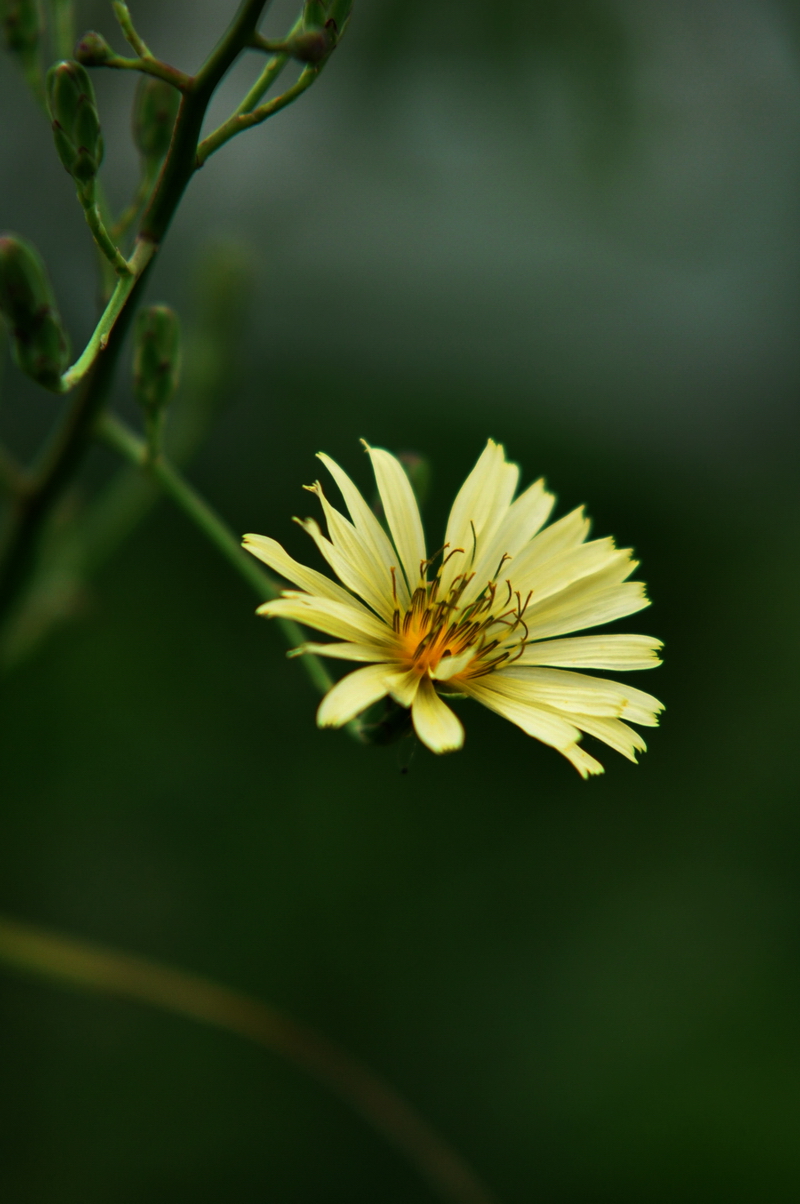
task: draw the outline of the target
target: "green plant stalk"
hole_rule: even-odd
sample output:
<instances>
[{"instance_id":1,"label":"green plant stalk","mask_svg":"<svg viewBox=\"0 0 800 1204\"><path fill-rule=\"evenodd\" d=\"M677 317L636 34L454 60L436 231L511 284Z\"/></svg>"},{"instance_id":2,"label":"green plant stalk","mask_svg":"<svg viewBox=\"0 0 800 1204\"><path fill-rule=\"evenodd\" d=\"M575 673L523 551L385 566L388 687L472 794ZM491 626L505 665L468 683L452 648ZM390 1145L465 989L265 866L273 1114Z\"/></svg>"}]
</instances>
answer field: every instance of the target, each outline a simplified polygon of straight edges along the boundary
<instances>
[{"instance_id":1,"label":"green plant stalk","mask_svg":"<svg viewBox=\"0 0 800 1204\"><path fill-rule=\"evenodd\" d=\"M162 455L152 458L146 442L138 437L116 416L104 412L98 421L97 435L129 462L151 475L161 488L208 539L255 592L261 602L278 597L281 589L251 555L242 549L240 541L224 521L194 489L178 470ZM301 658L305 669L316 689L326 694L334 683L321 661L316 657L307 654ZM279 626L288 644L293 648L307 641L301 626L290 620L278 619ZM360 725L350 724L352 734L361 739Z\"/></svg>"},{"instance_id":2,"label":"green plant stalk","mask_svg":"<svg viewBox=\"0 0 800 1204\"><path fill-rule=\"evenodd\" d=\"M356 1111L415 1166L430 1187L451 1204L494 1204L492 1195L461 1157L386 1083L350 1055L309 1028L254 999L200 977L138 957L77 940L0 916L0 960L5 964L56 983L142 1003L239 1035L282 1057L320 1082Z\"/></svg>"},{"instance_id":3,"label":"green plant stalk","mask_svg":"<svg viewBox=\"0 0 800 1204\"><path fill-rule=\"evenodd\" d=\"M117 362L137 296L197 165L196 150L206 109L216 86L251 38L267 0L243 0L228 29L183 96L170 149L156 188L144 215L139 240L140 244L152 244L144 269L134 277L130 290L121 300L121 308L107 335L98 339L99 351L52 441L40 460L32 488L15 502L5 533L0 556L0 622L7 620L35 562L38 539L49 514L78 467L89 444L96 418L107 402Z\"/></svg>"},{"instance_id":4,"label":"green plant stalk","mask_svg":"<svg viewBox=\"0 0 800 1204\"><path fill-rule=\"evenodd\" d=\"M54 56L57 60L72 58L76 39L73 0L50 0L51 22L51 38Z\"/></svg>"},{"instance_id":5,"label":"green plant stalk","mask_svg":"<svg viewBox=\"0 0 800 1204\"><path fill-rule=\"evenodd\" d=\"M122 253L111 238L102 220L94 189L78 189L78 195L87 223L98 248L111 265L118 276L124 278L132 275L133 271Z\"/></svg>"},{"instance_id":6,"label":"green plant stalk","mask_svg":"<svg viewBox=\"0 0 800 1204\"><path fill-rule=\"evenodd\" d=\"M295 84L285 92L249 112L236 112L200 143L197 149L197 158L198 166L202 166L211 155L228 141L243 131L261 123L294 101L313 84L318 77L323 65L305 67Z\"/></svg>"},{"instance_id":7,"label":"green plant stalk","mask_svg":"<svg viewBox=\"0 0 800 1204\"><path fill-rule=\"evenodd\" d=\"M289 56L285 54L279 54L270 58L260 75L235 111L236 115L248 113L255 107L279 76L289 61ZM301 14L286 36L286 41L302 30L304 22Z\"/></svg>"},{"instance_id":8,"label":"green plant stalk","mask_svg":"<svg viewBox=\"0 0 800 1204\"><path fill-rule=\"evenodd\" d=\"M157 249L153 242L139 240L130 261L126 265L128 270L126 275L117 277L117 283L100 320L82 354L61 378L61 392L70 392L88 375L101 355L106 351L117 320L125 308L136 284L146 270Z\"/></svg>"}]
</instances>

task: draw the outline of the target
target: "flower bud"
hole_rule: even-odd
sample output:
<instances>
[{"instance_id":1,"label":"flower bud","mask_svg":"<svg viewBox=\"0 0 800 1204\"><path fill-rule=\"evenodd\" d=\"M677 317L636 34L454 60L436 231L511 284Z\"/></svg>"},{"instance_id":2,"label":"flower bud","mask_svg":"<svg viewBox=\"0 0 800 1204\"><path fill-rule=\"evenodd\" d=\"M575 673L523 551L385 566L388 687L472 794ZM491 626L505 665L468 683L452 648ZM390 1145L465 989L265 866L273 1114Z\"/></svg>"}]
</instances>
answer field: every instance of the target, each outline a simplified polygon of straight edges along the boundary
<instances>
[{"instance_id":1,"label":"flower bud","mask_svg":"<svg viewBox=\"0 0 800 1204\"><path fill-rule=\"evenodd\" d=\"M156 167L167 153L181 100L180 92L165 81L149 75L142 75L138 83L133 109L133 137L135 143L145 162Z\"/></svg>"},{"instance_id":2,"label":"flower bud","mask_svg":"<svg viewBox=\"0 0 800 1204\"><path fill-rule=\"evenodd\" d=\"M301 62L314 64L320 62L329 54L335 43L335 39L326 28L309 28L288 39L286 43L286 51L295 59Z\"/></svg>"},{"instance_id":3,"label":"flower bud","mask_svg":"<svg viewBox=\"0 0 800 1204\"><path fill-rule=\"evenodd\" d=\"M139 405L149 414L158 414L169 404L178 386L180 369L180 333L177 315L169 306L155 305L140 310L136 319L133 371L135 396Z\"/></svg>"},{"instance_id":4,"label":"flower bud","mask_svg":"<svg viewBox=\"0 0 800 1204\"><path fill-rule=\"evenodd\" d=\"M102 35L94 31L89 31L82 36L75 49L75 58L77 62L85 66L101 66L114 56L114 52Z\"/></svg>"},{"instance_id":5,"label":"flower bud","mask_svg":"<svg viewBox=\"0 0 800 1204\"><path fill-rule=\"evenodd\" d=\"M8 324L14 360L23 372L45 387L57 391L61 376L69 361L69 343L59 315L53 291L43 261L33 246L16 235L8 234L0 237L0 311Z\"/></svg>"},{"instance_id":6,"label":"flower bud","mask_svg":"<svg viewBox=\"0 0 800 1204\"><path fill-rule=\"evenodd\" d=\"M0 0L0 22L5 43L8 51L28 57L36 51L43 29L41 6L38 0Z\"/></svg>"},{"instance_id":7,"label":"flower bud","mask_svg":"<svg viewBox=\"0 0 800 1204\"><path fill-rule=\"evenodd\" d=\"M103 144L94 91L86 69L75 61L63 61L50 68L47 75L47 96L56 148L63 165L79 185L84 185L95 178L103 156Z\"/></svg>"}]
</instances>

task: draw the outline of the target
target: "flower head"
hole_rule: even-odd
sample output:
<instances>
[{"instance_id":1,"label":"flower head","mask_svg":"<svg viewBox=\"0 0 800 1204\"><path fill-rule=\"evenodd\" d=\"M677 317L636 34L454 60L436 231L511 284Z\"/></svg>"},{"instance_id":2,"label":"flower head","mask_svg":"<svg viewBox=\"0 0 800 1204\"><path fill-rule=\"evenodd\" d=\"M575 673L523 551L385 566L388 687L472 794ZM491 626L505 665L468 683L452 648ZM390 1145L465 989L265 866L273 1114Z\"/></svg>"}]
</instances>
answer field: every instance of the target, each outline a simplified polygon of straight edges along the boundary
<instances>
[{"instance_id":1,"label":"flower head","mask_svg":"<svg viewBox=\"0 0 800 1204\"><path fill-rule=\"evenodd\" d=\"M259 535L245 535L244 547L298 587L259 607L258 614L288 617L335 638L338 643L307 643L296 651L361 662L365 665L342 678L323 698L316 717L320 727L340 727L386 696L410 710L417 737L438 754L462 747L464 727L442 695L470 696L566 756L584 778L604 769L579 743L586 732L634 761L646 743L628 723L655 727L663 704L642 690L575 670L636 670L657 666L661 641L648 636L620 634L571 635L634 613L649 605L643 584L627 580L639 563L609 538L586 541L590 526L581 507L545 528L554 500L541 479L515 498L520 469L506 460L503 447L490 440L452 505L442 549L428 557L418 506L402 464L386 450L368 447L389 531L388 535L352 481L330 457L319 455L343 496L350 520L330 504L319 482L308 488L318 496L327 524L327 538L313 519L299 520L342 584L293 560L275 540Z\"/></svg>"}]
</instances>

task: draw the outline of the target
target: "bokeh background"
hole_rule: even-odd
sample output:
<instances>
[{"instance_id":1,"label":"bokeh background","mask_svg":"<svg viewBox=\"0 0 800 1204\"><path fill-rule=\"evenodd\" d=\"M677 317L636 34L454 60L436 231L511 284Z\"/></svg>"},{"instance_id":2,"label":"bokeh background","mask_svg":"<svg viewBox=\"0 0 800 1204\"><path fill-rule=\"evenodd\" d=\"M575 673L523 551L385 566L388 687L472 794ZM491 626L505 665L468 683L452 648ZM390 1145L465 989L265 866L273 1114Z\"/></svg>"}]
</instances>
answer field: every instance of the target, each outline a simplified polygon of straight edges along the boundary
<instances>
[{"instance_id":1,"label":"bokeh background","mask_svg":"<svg viewBox=\"0 0 800 1204\"><path fill-rule=\"evenodd\" d=\"M271 1002L337 1040L390 1080L465 1154L506 1204L796 1201L800 1174L797 726L797 428L800 226L800 14L795 4L768 0L540 0L492 6L469 0L360 0L348 35L317 86L295 107L221 151L195 179L149 289L192 322L205 303L196 268L216 244L250 279L229 302L243 305L215 428L188 472L237 530L272 533L300 557L308 550L290 515L309 512L315 452L325 448L370 489L358 438L429 456L435 476L424 519L435 544L453 494L489 435L557 492L559 513L586 502L597 533L636 547L655 604L631 626L666 639L666 666L635 681L667 701L665 718L638 768L605 751L606 777L584 784L566 762L493 715L468 706L464 753L439 760L419 749L405 774L397 748L364 750L313 725L316 697L268 624L253 618L253 598L182 517L163 504L101 567L70 617L33 645L6 675L0 707L0 904L13 915L197 971ZM14 1204L254 1201L282 1204L410 1204L435 1198L401 1159L341 1103L289 1066L233 1037L128 1003L75 994L2 972L0 1190ZM0 225L30 236L44 252L77 345L92 328L95 300L90 241L46 127L7 59L0 63ZM155 51L191 70L234 11L233 0L136 0L135 19ZM111 200L122 206L136 179L127 121L133 81L97 72ZM24 383L6 363L1 418L7 439L26 452L52 421L58 402ZM78 1L79 26L100 28L119 45L106 4ZM224 117L256 67L252 58L223 87L213 113ZM98 452L87 468L87 489L112 473L111 455ZM266 29L280 33L291 11L277 4ZM124 379L116 403L133 415Z\"/></svg>"}]
</instances>

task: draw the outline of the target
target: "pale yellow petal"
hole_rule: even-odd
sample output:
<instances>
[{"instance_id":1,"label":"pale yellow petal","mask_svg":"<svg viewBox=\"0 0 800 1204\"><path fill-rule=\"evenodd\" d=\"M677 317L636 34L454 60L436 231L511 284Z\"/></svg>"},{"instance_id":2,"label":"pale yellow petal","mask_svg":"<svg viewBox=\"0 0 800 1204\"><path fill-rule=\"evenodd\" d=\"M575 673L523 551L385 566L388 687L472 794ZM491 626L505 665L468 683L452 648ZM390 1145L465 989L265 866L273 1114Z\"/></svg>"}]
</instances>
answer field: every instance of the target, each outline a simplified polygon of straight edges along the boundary
<instances>
[{"instance_id":1,"label":"pale yellow petal","mask_svg":"<svg viewBox=\"0 0 800 1204\"><path fill-rule=\"evenodd\" d=\"M463 671L475 657L475 648L468 648L463 652L457 655L443 656L436 667L431 673L432 679L440 681L447 681Z\"/></svg>"},{"instance_id":2,"label":"pale yellow petal","mask_svg":"<svg viewBox=\"0 0 800 1204\"><path fill-rule=\"evenodd\" d=\"M527 699L536 704L543 704L565 713L571 721L574 713L625 719L646 726L658 726L658 714L665 706L655 697L628 684L561 669L544 667L514 667L496 670L490 681L502 683L502 688L512 696Z\"/></svg>"},{"instance_id":3,"label":"pale yellow petal","mask_svg":"<svg viewBox=\"0 0 800 1204\"><path fill-rule=\"evenodd\" d=\"M553 557L567 552L586 541L591 524L585 516L584 507L581 506L547 527L533 538L517 555L514 562L514 577L526 578Z\"/></svg>"},{"instance_id":4,"label":"pale yellow petal","mask_svg":"<svg viewBox=\"0 0 800 1204\"><path fill-rule=\"evenodd\" d=\"M365 445L370 456L387 522L411 593L416 587L420 578L420 567L426 557L424 535L417 502L407 475L401 463L387 451Z\"/></svg>"},{"instance_id":5,"label":"pale yellow petal","mask_svg":"<svg viewBox=\"0 0 800 1204\"><path fill-rule=\"evenodd\" d=\"M438 695L432 683L427 677L422 677L412 707L412 718L415 731L420 741L435 753L444 753L460 749L464 742L464 729L459 719Z\"/></svg>"},{"instance_id":6,"label":"pale yellow petal","mask_svg":"<svg viewBox=\"0 0 800 1204\"><path fill-rule=\"evenodd\" d=\"M506 461L503 447L490 440L457 495L449 516L445 537L449 557L442 570L441 593L446 593L456 576L473 571L485 548L489 547L493 537L507 515L512 498L518 483L519 471L517 466Z\"/></svg>"},{"instance_id":7,"label":"pale yellow petal","mask_svg":"<svg viewBox=\"0 0 800 1204\"><path fill-rule=\"evenodd\" d=\"M661 662L657 653L663 646L662 641L645 635L621 634L594 635L555 640L549 640L528 644L517 662L518 665L541 665L565 668L589 668L624 671L642 670L658 666Z\"/></svg>"},{"instance_id":8,"label":"pale yellow petal","mask_svg":"<svg viewBox=\"0 0 800 1204\"><path fill-rule=\"evenodd\" d=\"M645 752L647 747L645 741L637 731L618 719L584 715L570 716L582 731L600 740L632 762L637 763L636 752Z\"/></svg>"},{"instance_id":9,"label":"pale yellow petal","mask_svg":"<svg viewBox=\"0 0 800 1204\"><path fill-rule=\"evenodd\" d=\"M375 643L378 648L392 649L394 645L394 632L354 601L347 604L327 599L317 598L310 595L287 591L284 597L264 603L256 612L267 617L283 617L290 618L343 640L359 643Z\"/></svg>"},{"instance_id":10,"label":"pale yellow petal","mask_svg":"<svg viewBox=\"0 0 800 1204\"><path fill-rule=\"evenodd\" d=\"M511 566L508 575L512 578L514 589L520 592L524 600L531 593L531 605L536 605L577 583L602 572L604 576L603 583L607 585L626 580L638 566L638 562L632 559L630 549L617 549L612 538L606 538L585 543L548 559L545 563L527 572L522 572L516 562Z\"/></svg>"},{"instance_id":11,"label":"pale yellow petal","mask_svg":"<svg viewBox=\"0 0 800 1204\"><path fill-rule=\"evenodd\" d=\"M318 457L325 465L333 477L342 494L354 525L363 539L366 546L376 565L383 566L385 579L391 578L391 568L396 568L398 602L402 609L409 604L410 598L399 563L398 556L380 523L354 483L339 465L324 453L318 453Z\"/></svg>"},{"instance_id":12,"label":"pale yellow petal","mask_svg":"<svg viewBox=\"0 0 800 1204\"><path fill-rule=\"evenodd\" d=\"M421 678L420 674L414 669L408 670L399 668L387 677L387 687L393 699L400 705L410 708L417 694Z\"/></svg>"},{"instance_id":13,"label":"pale yellow petal","mask_svg":"<svg viewBox=\"0 0 800 1204\"><path fill-rule=\"evenodd\" d=\"M466 605L475 599L490 581L499 576L500 581L515 574L510 562L533 538L546 520L555 501L554 496L545 491L543 480L538 480L511 504L499 526L488 542L484 541L475 566L473 580L462 595L462 604Z\"/></svg>"},{"instance_id":14,"label":"pale yellow petal","mask_svg":"<svg viewBox=\"0 0 800 1204\"><path fill-rule=\"evenodd\" d=\"M579 745L575 744L561 751L564 755L578 771L584 780L591 775L599 775L605 772L603 765L594 758Z\"/></svg>"},{"instance_id":15,"label":"pale yellow petal","mask_svg":"<svg viewBox=\"0 0 800 1204\"><path fill-rule=\"evenodd\" d=\"M347 591L324 575L313 569L296 562L276 540L260 535L248 534L243 537L243 547L249 552L286 578L310 593L318 596L345 603L355 601Z\"/></svg>"},{"instance_id":16,"label":"pale yellow petal","mask_svg":"<svg viewBox=\"0 0 800 1204\"><path fill-rule=\"evenodd\" d=\"M341 727L368 707L386 696L387 692L385 667L381 665L369 665L344 677L325 695L317 711L317 723L319 727Z\"/></svg>"},{"instance_id":17,"label":"pale yellow petal","mask_svg":"<svg viewBox=\"0 0 800 1204\"><path fill-rule=\"evenodd\" d=\"M644 584L638 581L617 583L609 585L602 583L602 574L597 574L580 582L545 601L540 606L532 605L525 613L524 619L531 641L562 635L605 624L640 611L650 605Z\"/></svg>"},{"instance_id":18,"label":"pale yellow petal","mask_svg":"<svg viewBox=\"0 0 800 1204\"><path fill-rule=\"evenodd\" d=\"M529 735L562 751L580 739L580 732L576 726L547 708L542 708L523 700L515 693L507 690L497 673L479 679L466 681L461 687L465 693L518 726Z\"/></svg>"},{"instance_id":19,"label":"pale yellow petal","mask_svg":"<svg viewBox=\"0 0 800 1204\"><path fill-rule=\"evenodd\" d=\"M319 483L314 487L325 514L332 550L331 554L326 553L334 570L347 587L364 599L374 611L390 622L396 605L393 595L391 570L377 561L371 548L352 524L329 503Z\"/></svg>"},{"instance_id":20,"label":"pale yellow petal","mask_svg":"<svg viewBox=\"0 0 800 1204\"><path fill-rule=\"evenodd\" d=\"M287 654L290 658L306 654L370 663L390 663L393 658L389 649L369 644L360 644L351 642L333 643L323 643L307 642L292 650Z\"/></svg>"}]
</instances>

